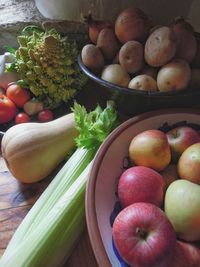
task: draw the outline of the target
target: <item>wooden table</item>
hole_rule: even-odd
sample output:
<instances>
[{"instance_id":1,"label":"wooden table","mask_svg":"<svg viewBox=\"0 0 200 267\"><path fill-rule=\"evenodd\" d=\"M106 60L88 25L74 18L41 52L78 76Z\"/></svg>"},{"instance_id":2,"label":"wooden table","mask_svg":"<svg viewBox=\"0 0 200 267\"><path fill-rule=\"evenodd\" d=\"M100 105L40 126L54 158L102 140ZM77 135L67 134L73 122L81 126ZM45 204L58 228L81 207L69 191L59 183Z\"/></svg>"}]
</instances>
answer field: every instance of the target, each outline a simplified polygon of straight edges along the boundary
<instances>
[{"instance_id":1,"label":"wooden table","mask_svg":"<svg viewBox=\"0 0 200 267\"><path fill-rule=\"evenodd\" d=\"M38 197L46 187L51 179L46 179L42 182L30 185L20 183L12 176L8 170L2 157L0 155L0 256L2 255L9 241L16 229ZM98 266L95 260L88 236L87 230L86 228L81 236L79 241L72 254L64 266L65 267L96 267Z\"/></svg>"}]
</instances>

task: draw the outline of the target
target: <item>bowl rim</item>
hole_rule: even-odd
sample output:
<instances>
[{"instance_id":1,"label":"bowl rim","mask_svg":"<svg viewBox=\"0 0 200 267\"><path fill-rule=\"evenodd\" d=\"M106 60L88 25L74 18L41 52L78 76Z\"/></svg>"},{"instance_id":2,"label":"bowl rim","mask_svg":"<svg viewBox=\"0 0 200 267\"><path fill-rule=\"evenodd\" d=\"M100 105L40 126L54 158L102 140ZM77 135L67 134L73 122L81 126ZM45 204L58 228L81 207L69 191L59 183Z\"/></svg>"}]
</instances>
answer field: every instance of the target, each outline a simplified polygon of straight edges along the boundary
<instances>
[{"instance_id":1,"label":"bowl rim","mask_svg":"<svg viewBox=\"0 0 200 267\"><path fill-rule=\"evenodd\" d=\"M112 267L109 259L105 249L103 243L98 225L97 216L95 210L95 192L96 188L95 188L97 180L97 174L101 165L101 161L109 147L117 136L119 135L126 129L132 125L145 119L159 115L166 114L184 113L200 115L200 109L192 108L170 108L166 109L163 109L145 112L141 114L128 119L125 121L112 131L100 147L97 152L94 158L93 164L86 186L85 206L86 220L87 228L91 245L98 265L106 267Z\"/></svg>"},{"instance_id":2,"label":"bowl rim","mask_svg":"<svg viewBox=\"0 0 200 267\"><path fill-rule=\"evenodd\" d=\"M195 94L193 93L200 94L200 90L198 88L196 89L189 89L170 91L166 92L152 91L144 91L137 89L130 89L130 88L117 85L104 80L99 77L84 65L83 60L82 62L81 54L79 54L78 57L77 61L80 68L86 76L87 76L92 80L101 85L104 87L111 89L114 92L118 92L118 93L122 92L129 95L137 95L148 98L155 98L164 97L166 98L176 96L187 96Z\"/></svg>"}]
</instances>

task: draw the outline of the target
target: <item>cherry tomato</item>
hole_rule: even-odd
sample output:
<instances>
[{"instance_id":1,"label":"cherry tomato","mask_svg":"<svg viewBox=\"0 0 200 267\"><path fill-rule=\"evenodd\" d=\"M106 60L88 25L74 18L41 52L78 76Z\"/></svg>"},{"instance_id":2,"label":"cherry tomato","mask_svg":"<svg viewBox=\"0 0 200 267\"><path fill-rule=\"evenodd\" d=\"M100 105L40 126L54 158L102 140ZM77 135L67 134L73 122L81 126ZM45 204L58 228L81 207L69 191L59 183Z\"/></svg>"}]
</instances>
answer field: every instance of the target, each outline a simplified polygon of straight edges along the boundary
<instances>
[{"instance_id":1,"label":"cherry tomato","mask_svg":"<svg viewBox=\"0 0 200 267\"><path fill-rule=\"evenodd\" d=\"M6 96L2 94L0 94L0 123L6 123L10 121L15 117L17 110L16 106L12 100L11 100Z\"/></svg>"},{"instance_id":2,"label":"cherry tomato","mask_svg":"<svg viewBox=\"0 0 200 267\"><path fill-rule=\"evenodd\" d=\"M14 83L14 84L9 85L6 91L6 93L7 97L13 101L17 106L18 107L22 108L26 102L30 99L30 96L26 89L24 89L20 86L18 84Z\"/></svg>"},{"instance_id":3,"label":"cherry tomato","mask_svg":"<svg viewBox=\"0 0 200 267\"><path fill-rule=\"evenodd\" d=\"M38 120L41 122L45 122L53 120L53 112L50 110L46 110L48 109L44 110L38 113Z\"/></svg>"},{"instance_id":4,"label":"cherry tomato","mask_svg":"<svg viewBox=\"0 0 200 267\"><path fill-rule=\"evenodd\" d=\"M21 112L22 113L18 113L15 118L15 124L25 123L30 121L30 117L25 113Z\"/></svg>"}]
</instances>

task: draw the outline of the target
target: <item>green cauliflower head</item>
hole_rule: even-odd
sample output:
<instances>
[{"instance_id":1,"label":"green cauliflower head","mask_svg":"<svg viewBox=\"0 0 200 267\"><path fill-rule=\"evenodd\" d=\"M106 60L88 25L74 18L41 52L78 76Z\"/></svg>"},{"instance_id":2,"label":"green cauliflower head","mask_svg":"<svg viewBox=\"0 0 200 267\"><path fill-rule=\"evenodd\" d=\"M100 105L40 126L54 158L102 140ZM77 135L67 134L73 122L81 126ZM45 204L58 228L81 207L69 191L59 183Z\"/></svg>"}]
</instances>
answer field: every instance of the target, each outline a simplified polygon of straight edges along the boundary
<instances>
[{"instance_id":1,"label":"green cauliflower head","mask_svg":"<svg viewBox=\"0 0 200 267\"><path fill-rule=\"evenodd\" d=\"M16 58L15 67L23 83L33 94L37 99L43 102L46 107L53 108L60 106L60 104L74 98L77 93L83 86L87 80L86 76L81 71L78 65L77 60L79 50L76 41L70 39L66 36L63 37L54 29L47 31L34 31L25 35L21 35L18 37L19 47L16 52Z\"/></svg>"}]
</instances>

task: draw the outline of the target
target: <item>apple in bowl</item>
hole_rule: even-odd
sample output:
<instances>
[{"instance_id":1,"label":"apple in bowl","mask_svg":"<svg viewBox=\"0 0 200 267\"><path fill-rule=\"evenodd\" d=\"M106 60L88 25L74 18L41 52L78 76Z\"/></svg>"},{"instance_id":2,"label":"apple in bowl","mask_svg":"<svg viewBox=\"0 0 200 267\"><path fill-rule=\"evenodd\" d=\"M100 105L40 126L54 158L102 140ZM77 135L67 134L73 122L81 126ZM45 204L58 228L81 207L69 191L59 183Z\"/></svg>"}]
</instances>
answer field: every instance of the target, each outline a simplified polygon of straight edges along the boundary
<instances>
[{"instance_id":1,"label":"apple in bowl","mask_svg":"<svg viewBox=\"0 0 200 267\"><path fill-rule=\"evenodd\" d=\"M152 169L147 167L141 166L135 166L129 168L123 172L119 179L118 188L117 192L120 203L123 208L128 206L137 202L148 202L154 204L159 207L161 207L163 203L164 195L165 188L166 184L163 177L159 173Z\"/></svg>"},{"instance_id":2,"label":"apple in bowl","mask_svg":"<svg viewBox=\"0 0 200 267\"><path fill-rule=\"evenodd\" d=\"M176 163L185 149L189 147L191 145L195 143L200 142L200 136L198 132L194 128L187 126L180 126L172 129L166 133L169 145L170 145L172 160Z\"/></svg>"},{"instance_id":3,"label":"apple in bowl","mask_svg":"<svg viewBox=\"0 0 200 267\"><path fill-rule=\"evenodd\" d=\"M200 185L194 183L184 179L178 179L170 184L167 190L165 195L164 206L164 210L166 214L173 226L178 237L186 241L190 242L199 241L200 239Z\"/></svg>"},{"instance_id":4,"label":"apple in bowl","mask_svg":"<svg viewBox=\"0 0 200 267\"><path fill-rule=\"evenodd\" d=\"M143 202L139 202L134 204L130 205L122 210L118 215L115 220L113 226L113 237L114 243L121 256L124 260L127 263L131 266L138 267L169 267L172 259L176 243L176 235L174 230L170 222L164 212L159 208L153 204Z\"/></svg>"},{"instance_id":5,"label":"apple in bowl","mask_svg":"<svg viewBox=\"0 0 200 267\"><path fill-rule=\"evenodd\" d=\"M151 168L157 171L161 171L165 169L169 164L171 160L171 154L170 149L166 135L166 134L159 130L155 129L149 129L151 130L144 131L135 136L132 140L129 147L129 156L133 163L137 165L144 166Z\"/></svg>"},{"instance_id":6,"label":"apple in bowl","mask_svg":"<svg viewBox=\"0 0 200 267\"><path fill-rule=\"evenodd\" d=\"M142 132L154 129L159 129L165 133L178 125L200 125L200 111L191 109L169 109L167 110L163 110L150 112L138 115L126 121L120 125L112 132L99 149L94 159L93 165L87 185L86 196L86 217L88 230L92 247L99 266L109 267L113 266L117 267L126 266L126 265L113 248L113 242L112 231L113 221L119 212L117 189L119 178L126 169L130 166L130 161L126 159L129 157L129 146L133 138ZM162 171L158 171L164 178L168 185L173 183L177 178L176 168L170 166L170 162ZM173 266L173 263L169 263L168 266ZM170 168L171 169L167 171L166 168ZM195 267L200 267L197 264Z\"/></svg>"},{"instance_id":7,"label":"apple in bowl","mask_svg":"<svg viewBox=\"0 0 200 267\"><path fill-rule=\"evenodd\" d=\"M174 255L172 261L173 265L171 266L176 267L199 267L200 265L200 247L196 245L198 244L185 242L178 240L177 239L176 246L174 251Z\"/></svg>"},{"instance_id":8,"label":"apple in bowl","mask_svg":"<svg viewBox=\"0 0 200 267\"><path fill-rule=\"evenodd\" d=\"M180 177L180 178L188 180L195 183L200 184L200 142L199 142L190 146L185 150L184 151L179 159L177 166L178 170L178 174Z\"/></svg>"}]
</instances>

